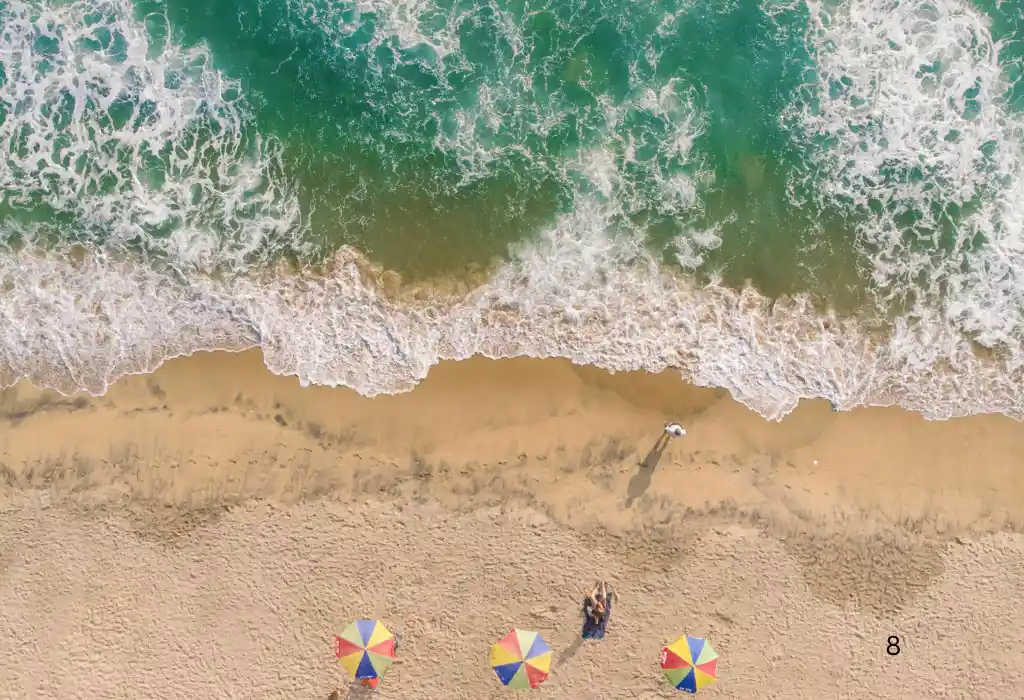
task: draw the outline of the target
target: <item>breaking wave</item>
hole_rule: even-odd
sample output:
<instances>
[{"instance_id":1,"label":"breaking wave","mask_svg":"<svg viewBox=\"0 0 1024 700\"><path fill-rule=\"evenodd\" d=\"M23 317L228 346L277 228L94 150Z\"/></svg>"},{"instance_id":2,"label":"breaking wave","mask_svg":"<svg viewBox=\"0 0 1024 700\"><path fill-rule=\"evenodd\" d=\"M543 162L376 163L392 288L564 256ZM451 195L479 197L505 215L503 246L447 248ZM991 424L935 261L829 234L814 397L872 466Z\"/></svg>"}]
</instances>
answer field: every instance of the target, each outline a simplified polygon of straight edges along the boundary
<instances>
[{"instance_id":1,"label":"breaking wave","mask_svg":"<svg viewBox=\"0 0 1024 700\"><path fill-rule=\"evenodd\" d=\"M807 294L769 300L751 287L731 289L706 262L723 241L722 222L706 222L704 197L717 175L698 143L708 127L699 85L653 73L621 99L594 98L602 127L580 147L542 164L571 186L571 206L510 253L486 280L466 293L384 294L363 255L347 245L333 252L314 242L281 141L260 133L241 87L216 68L209 48L178 43L162 14L143 15L124 0L86 0L52 7L15 0L0 8L0 141L4 150L0 170L0 385L26 378L61 391L102 393L121 375L151 371L167 358L203 350L260 347L272 372L297 376L303 384L345 385L367 395L409 390L440 360L472 357L556 356L613 370L680 370L691 382L725 389L770 420L783 417L803 398L824 397L841 407L897 404L934 418L993 411L1024 419L1020 385L1024 198L1021 118L1006 105L1006 60L983 15L964 2L905 3L894 0L861 0L843 8L815 2L784 7L766 1L760 11L777 18L796 11L806 18L805 46L816 66L782 115L799 162L788 185L794 205L841 212L856 234L857 261L869 276L871 303L851 316L829 312ZM452 24L429 21L432 5L411 2L334 4L290 3L332 38L358 29L358 13L376 13L381 40L431 48L431 61L458 61L459 37ZM457 157L463 184L483 177L513 145L496 137L510 98L484 86L448 131L437 131L434 147ZM645 219L652 215L677 222L665 248L651 246ZM665 14L654 36L666 36L685 17L685 8ZM562 109L556 104L535 123L555 127Z\"/></svg>"}]
</instances>

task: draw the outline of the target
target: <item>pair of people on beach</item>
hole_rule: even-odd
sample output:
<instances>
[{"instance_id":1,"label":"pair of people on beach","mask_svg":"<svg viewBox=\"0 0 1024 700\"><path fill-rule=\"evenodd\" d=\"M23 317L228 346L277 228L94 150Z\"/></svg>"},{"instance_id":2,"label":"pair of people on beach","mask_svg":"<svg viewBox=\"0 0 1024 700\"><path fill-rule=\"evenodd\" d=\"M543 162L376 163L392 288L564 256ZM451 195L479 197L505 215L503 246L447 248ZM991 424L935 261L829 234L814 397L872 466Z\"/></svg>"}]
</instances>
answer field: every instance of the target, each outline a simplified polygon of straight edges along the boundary
<instances>
[{"instance_id":1,"label":"pair of people on beach","mask_svg":"<svg viewBox=\"0 0 1024 700\"><path fill-rule=\"evenodd\" d=\"M585 639L603 639L605 634L612 610L613 601L615 597L614 591L603 581L598 581L593 589L584 599L582 608L584 620L581 636Z\"/></svg>"}]
</instances>

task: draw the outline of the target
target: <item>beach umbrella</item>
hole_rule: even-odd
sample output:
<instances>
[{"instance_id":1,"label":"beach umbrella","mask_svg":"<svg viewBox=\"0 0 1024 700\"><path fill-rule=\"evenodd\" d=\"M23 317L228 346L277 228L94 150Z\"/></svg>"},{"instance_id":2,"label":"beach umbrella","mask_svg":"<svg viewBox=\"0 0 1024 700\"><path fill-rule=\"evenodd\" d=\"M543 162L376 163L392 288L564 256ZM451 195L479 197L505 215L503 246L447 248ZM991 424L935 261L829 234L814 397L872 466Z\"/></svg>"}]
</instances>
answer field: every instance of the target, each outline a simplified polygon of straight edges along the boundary
<instances>
[{"instance_id":1,"label":"beach umbrella","mask_svg":"<svg viewBox=\"0 0 1024 700\"><path fill-rule=\"evenodd\" d=\"M552 650L537 632L515 629L505 637L492 646L490 658L491 665L499 679L504 685L515 688L535 688L548 677L552 659Z\"/></svg>"},{"instance_id":2,"label":"beach umbrella","mask_svg":"<svg viewBox=\"0 0 1024 700\"><path fill-rule=\"evenodd\" d=\"M718 654L706 640L685 635L663 649L661 655L661 666L669 682L676 688L686 692L695 693L700 689L711 685L717 678L717 668Z\"/></svg>"},{"instance_id":3,"label":"beach umbrella","mask_svg":"<svg viewBox=\"0 0 1024 700\"><path fill-rule=\"evenodd\" d=\"M395 659L395 638L389 629L377 620L359 619L350 624L340 635L335 637L335 654L339 661L346 669L352 679L379 679Z\"/></svg>"}]
</instances>

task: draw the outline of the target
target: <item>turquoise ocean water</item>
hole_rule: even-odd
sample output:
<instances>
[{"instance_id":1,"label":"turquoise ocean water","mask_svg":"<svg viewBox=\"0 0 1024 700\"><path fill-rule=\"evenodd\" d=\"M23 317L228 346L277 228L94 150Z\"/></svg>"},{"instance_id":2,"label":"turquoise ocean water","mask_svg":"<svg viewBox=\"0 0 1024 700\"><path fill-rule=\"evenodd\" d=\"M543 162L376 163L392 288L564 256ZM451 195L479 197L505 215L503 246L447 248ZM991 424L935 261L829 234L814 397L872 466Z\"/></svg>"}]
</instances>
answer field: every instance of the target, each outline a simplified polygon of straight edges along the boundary
<instances>
[{"instance_id":1,"label":"turquoise ocean water","mask_svg":"<svg viewBox=\"0 0 1024 700\"><path fill-rule=\"evenodd\" d=\"M933 417L997 411L1024 418L1024 1L612 0L0 0L0 385L26 378L61 390L99 393L124 373L150 371L168 357L204 349L262 347L271 371L372 394L408 390L441 358L558 356L615 370L679 368L694 383L723 387L768 418L782 417L803 397L825 397L838 405L899 404ZM373 270L399 273L402 293L382 293Z\"/></svg>"}]
</instances>

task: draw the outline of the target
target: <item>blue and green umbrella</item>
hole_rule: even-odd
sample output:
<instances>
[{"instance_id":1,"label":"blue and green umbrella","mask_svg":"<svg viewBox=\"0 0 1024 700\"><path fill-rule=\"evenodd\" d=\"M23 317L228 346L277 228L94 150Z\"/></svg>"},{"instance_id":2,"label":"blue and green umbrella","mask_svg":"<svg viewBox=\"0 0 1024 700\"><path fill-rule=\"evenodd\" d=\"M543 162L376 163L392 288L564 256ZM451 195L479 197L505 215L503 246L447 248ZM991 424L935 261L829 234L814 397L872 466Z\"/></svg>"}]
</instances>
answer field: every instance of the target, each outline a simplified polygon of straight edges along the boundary
<instances>
[{"instance_id":1,"label":"blue and green umbrella","mask_svg":"<svg viewBox=\"0 0 1024 700\"><path fill-rule=\"evenodd\" d=\"M535 688L549 676L552 658L552 650L538 633L533 631L515 629L492 646L490 659L492 667L499 679L504 685L515 688Z\"/></svg>"},{"instance_id":2,"label":"blue and green umbrella","mask_svg":"<svg viewBox=\"0 0 1024 700\"><path fill-rule=\"evenodd\" d=\"M717 680L717 670L718 654L705 639L685 635L663 649L661 655L661 665L666 677L674 687L685 692L696 693L699 689L709 686Z\"/></svg>"},{"instance_id":3,"label":"blue and green umbrella","mask_svg":"<svg viewBox=\"0 0 1024 700\"><path fill-rule=\"evenodd\" d=\"M346 669L352 679L379 679L395 660L395 638L389 629L377 620L359 619L350 624L340 635L335 637L335 654L339 661Z\"/></svg>"}]
</instances>

